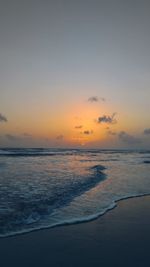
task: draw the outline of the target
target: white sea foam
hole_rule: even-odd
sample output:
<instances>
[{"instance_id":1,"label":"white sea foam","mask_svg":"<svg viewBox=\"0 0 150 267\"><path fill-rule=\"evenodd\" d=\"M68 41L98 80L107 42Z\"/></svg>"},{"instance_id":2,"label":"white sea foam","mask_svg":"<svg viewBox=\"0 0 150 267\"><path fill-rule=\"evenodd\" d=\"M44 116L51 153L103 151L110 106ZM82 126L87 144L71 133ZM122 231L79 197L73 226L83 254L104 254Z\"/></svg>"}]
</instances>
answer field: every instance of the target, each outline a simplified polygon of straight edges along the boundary
<instances>
[{"instance_id":1,"label":"white sea foam","mask_svg":"<svg viewBox=\"0 0 150 267\"><path fill-rule=\"evenodd\" d=\"M4 155L1 149L0 166L0 193L1 197L0 208L0 236L7 236L60 225L76 223L92 220L100 216L116 205L116 201L121 199L149 194L150 192L150 164L145 164L149 159L150 155L149 151L124 151L74 150L70 150L18 149L4 149ZM18 155L16 158L11 153ZM30 154L30 157L22 155ZM5 153L9 153L8 158ZM32 157L32 153L37 155ZM19 153L23 153L20 157ZM38 156L38 153L43 154ZM50 156L47 156L48 152Z\"/></svg>"}]
</instances>

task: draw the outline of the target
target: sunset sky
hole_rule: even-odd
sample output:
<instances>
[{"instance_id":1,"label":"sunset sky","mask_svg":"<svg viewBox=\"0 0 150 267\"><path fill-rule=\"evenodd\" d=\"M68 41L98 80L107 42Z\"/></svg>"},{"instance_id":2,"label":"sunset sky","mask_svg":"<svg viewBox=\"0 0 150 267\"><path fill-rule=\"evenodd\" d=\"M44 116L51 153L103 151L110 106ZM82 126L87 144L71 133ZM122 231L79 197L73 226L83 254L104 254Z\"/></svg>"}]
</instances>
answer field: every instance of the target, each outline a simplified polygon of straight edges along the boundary
<instances>
[{"instance_id":1,"label":"sunset sky","mask_svg":"<svg viewBox=\"0 0 150 267\"><path fill-rule=\"evenodd\" d=\"M0 5L0 147L73 147L106 148L150 148L150 1L146 0L51 0L7 0L1 0Z\"/></svg>"}]
</instances>

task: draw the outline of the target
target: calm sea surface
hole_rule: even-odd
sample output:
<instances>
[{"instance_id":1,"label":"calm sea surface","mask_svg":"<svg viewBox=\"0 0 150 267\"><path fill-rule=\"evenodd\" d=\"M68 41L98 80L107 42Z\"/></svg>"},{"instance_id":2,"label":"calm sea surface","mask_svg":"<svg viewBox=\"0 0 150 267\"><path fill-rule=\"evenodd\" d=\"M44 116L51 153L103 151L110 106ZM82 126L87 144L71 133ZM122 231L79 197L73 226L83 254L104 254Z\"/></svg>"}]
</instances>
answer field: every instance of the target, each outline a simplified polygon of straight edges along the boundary
<instances>
[{"instance_id":1,"label":"calm sea surface","mask_svg":"<svg viewBox=\"0 0 150 267\"><path fill-rule=\"evenodd\" d=\"M128 197L141 195L150 194L150 151L105 150L53 149L6 149L0 149L0 236L6 236L38 229L56 226L57 225L74 223L93 219L104 213L109 209L115 206L115 201Z\"/></svg>"}]
</instances>

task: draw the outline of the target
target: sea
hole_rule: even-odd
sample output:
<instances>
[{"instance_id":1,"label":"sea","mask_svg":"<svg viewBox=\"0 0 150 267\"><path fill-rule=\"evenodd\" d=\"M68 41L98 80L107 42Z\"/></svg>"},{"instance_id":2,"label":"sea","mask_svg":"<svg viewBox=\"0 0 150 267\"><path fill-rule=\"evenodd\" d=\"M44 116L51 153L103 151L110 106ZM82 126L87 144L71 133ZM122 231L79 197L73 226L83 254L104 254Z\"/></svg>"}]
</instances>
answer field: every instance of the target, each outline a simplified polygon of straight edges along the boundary
<instances>
[{"instance_id":1,"label":"sea","mask_svg":"<svg viewBox=\"0 0 150 267\"><path fill-rule=\"evenodd\" d=\"M105 213L116 206L117 201L122 199L150 194L150 150L112 150L90 149L75 149L15 148L0 148L0 237L10 236L44 228L48 228L93 220Z\"/></svg>"}]
</instances>

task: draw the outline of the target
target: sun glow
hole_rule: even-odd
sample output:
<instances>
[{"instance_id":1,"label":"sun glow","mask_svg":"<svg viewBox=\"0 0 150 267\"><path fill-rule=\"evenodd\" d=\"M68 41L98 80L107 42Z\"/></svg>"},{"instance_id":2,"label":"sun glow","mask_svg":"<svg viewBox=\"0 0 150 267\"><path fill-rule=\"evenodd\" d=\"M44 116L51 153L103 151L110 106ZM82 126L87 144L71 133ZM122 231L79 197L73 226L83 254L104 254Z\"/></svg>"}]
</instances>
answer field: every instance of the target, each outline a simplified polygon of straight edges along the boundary
<instances>
[{"instance_id":1,"label":"sun glow","mask_svg":"<svg viewBox=\"0 0 150 267\"><path fill-rule=\"evenodd\" d=\"M113 136L108 135L108 126L113 133L116 129L117 131L118 124L114 125L109 125L106 123L98 123L98 118L105 114L111 117L113 113L114 108L107 104L99 101L94 103L89 102L87 98L82 98L78 104L76 100L69 101L66 103L60 102L57 106L42 105L41 109L37 106L32 107L32 110L27 110L26 113L19 113L17 122L20 127L16 127L15 120L15 114L13 118L13 116L9 115L10 123L5 126L4 130L11 133L16 138L16 136L22 145L22 142L34 144L34 141L42 146L54 146L58 147L61 146L65 147L82 146L91 146L97 143L101 143L105 142L109 139L113 138Z\"/></svg>"},{"instance_id":2,"label":"sun glow","mask_svg":"<svg viewBox=\"0 0 150 267\"><path fill-rule=\"evenodd\" d=\"M96 121L98 117L100 112L100 108L96 106L92 106L88 103L82 104L83 105L74 106L66 116L66 123L68 130L67 138L69 142L76 143L77 143L83 146L90 142L94 142L100 139L103 139L105 135L105 127L103 126L98 125L97 121ZM103 112L102 109L101 107L101 112Z\"/></svg>"}]
</instances>

